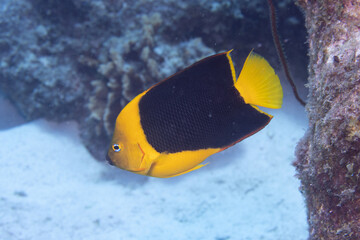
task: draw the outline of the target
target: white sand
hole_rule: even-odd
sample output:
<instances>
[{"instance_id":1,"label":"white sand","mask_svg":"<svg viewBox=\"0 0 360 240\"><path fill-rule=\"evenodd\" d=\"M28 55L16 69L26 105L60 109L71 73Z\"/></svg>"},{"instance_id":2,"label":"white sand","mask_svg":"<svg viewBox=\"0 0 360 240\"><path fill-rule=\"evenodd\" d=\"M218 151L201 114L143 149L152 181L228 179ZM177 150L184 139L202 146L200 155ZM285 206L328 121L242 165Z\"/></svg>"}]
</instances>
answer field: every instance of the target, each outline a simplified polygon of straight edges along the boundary
<instances>
[{"instance_id":1,"label":"white sand","mask_svg":"<svg viewBox=\"0 0 360 240\"><path fill-rule=\"evenodd\" d=\"M229 149L208 159L209 165L201 169L179 177L168 179L158 179L141 176L120 170L94 160L82 145L78 135L77 125L73 122L60 124L40 120L0 131L0 240L25 239L48 240L54 239L99 240L119 239L130 240L154 239L215 240L303 240L307 238L306 212L303 198L298 190L299 182L294 176L295 170L292 165L295 145L306 129L304 109L296 103L285 103L283 109L270 111L275 116L270 125L260 132ZM2 107L0 111L2 117L7 110Z\"/></svg>"}]
</instances>

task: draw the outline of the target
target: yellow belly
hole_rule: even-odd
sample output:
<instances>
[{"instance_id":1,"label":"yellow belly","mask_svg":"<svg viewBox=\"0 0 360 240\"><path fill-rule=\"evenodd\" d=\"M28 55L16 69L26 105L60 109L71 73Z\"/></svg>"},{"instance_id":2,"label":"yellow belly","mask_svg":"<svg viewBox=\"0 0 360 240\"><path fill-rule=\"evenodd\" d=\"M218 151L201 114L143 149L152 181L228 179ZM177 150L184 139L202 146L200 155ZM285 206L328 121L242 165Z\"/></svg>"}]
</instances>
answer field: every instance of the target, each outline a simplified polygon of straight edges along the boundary
<instances>
[{"instance_id":1,"label":"yellow belly","mask_svg":"<svg viewBox=\"0 0 360 240\"><path fill-rule=\"evenodd\" d=\"M162 153L157 159L153 160L152 165L147 175L155 177L164 178L172 177L184 174L191 171L195 170L205 165L201 164L207 157L220 151L221 150L217 148L215 149L204 149L193 151L184 151L176 153Z\"/></svg>"}]
</instances>

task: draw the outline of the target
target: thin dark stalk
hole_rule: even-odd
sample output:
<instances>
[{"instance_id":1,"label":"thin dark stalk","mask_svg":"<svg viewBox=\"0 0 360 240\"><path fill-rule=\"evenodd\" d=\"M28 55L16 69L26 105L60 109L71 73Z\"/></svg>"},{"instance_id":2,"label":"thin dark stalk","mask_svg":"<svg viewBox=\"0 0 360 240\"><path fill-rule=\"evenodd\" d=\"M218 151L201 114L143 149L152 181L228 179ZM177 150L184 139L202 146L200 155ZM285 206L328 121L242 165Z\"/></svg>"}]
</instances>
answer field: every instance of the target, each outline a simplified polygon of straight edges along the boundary
<instances>
[{"instance_id":1,"label":"thin dark stalk","mask_svg":"<svg viewBox=\"0 0 360 240\"><path fill-rule=\"evenodd\" d=\"M297 89L291 76L288 66L283 48L277 31L276 22L276 15L275 8L273 4L272 0L268 0L268 2L270 13L270 20L273 39L279 58L284 71L287 79L289 82L291 86L296 99L304 107L306 103L302 100L298 94Z\"/></svg>"}]
</instances>

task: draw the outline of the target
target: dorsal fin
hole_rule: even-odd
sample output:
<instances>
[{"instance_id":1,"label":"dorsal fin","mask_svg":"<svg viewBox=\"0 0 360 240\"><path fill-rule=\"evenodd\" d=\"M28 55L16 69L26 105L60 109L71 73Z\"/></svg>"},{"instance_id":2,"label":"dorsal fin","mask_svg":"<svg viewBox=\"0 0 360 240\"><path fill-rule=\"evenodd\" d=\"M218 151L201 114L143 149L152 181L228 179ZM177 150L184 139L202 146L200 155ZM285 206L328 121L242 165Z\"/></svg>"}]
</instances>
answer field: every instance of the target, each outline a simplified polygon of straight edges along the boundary
<instances>
[{"instance_id":1,"label":"dorsal fin","mask_svg":"<svg viewBox=\"0 0 360 240\"><path fill-rule=\"evenodd\" d=\"M274 70L270 65L264 58L257 54L251 51L245 62L242 70L237 81L236 80L235 86L240 93L246 103L249 104L270 108L281 108L283 95L281 84L279 79Z\"/></svg>"}]
</instances>

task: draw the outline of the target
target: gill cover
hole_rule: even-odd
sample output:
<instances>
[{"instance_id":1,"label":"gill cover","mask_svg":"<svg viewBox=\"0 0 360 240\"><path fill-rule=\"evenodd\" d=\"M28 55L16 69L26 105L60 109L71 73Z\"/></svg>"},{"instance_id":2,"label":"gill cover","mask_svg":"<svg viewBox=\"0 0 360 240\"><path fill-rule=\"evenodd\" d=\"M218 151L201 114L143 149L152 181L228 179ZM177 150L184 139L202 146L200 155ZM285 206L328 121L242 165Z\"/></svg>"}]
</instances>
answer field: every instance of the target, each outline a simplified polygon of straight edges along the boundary
<instances>
[{"instance_id":1,"label":"gill cover","mask_svg":"<svg viewBox=\"0 0 360 240\"><path fill-rule=\"evenodd\" d=\"M108 157L111 163L116 166L122 169L142 174L146 174L149 169L148 163L145 159L145 152L148 147L144 142L146 142L146 138L144 135L140 125L140 121L138 107L138 101L145 92L136 97L121 111L116 120L115 128L112 139L111 144L108 150ZM114 149L117 144L120 150ZM146 171L143 173L141 172Z\"/></svg>"}]
</instances>

